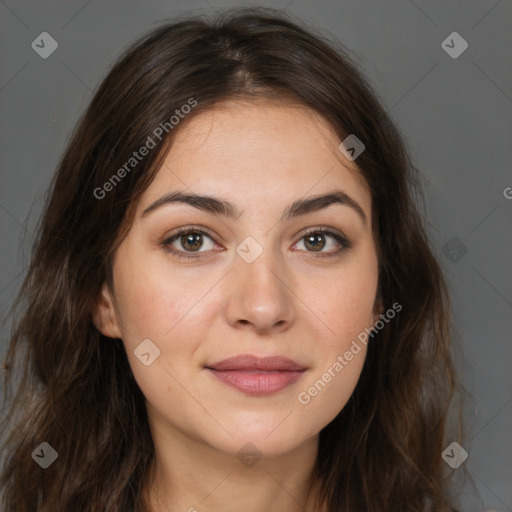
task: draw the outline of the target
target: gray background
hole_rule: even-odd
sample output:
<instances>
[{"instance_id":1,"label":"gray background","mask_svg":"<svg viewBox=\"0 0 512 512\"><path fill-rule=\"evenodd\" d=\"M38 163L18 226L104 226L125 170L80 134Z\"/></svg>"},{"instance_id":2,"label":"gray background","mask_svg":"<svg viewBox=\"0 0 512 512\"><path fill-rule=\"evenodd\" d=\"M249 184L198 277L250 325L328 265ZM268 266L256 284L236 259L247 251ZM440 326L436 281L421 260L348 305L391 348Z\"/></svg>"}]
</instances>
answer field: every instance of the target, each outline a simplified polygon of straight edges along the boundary
<instances>
[{"instance_id":1,"label":"gray background","mask_svg":"<svg viewBox=\"0 0 512 512\"><path fill-rule=\"evenodd\" d=\"M0 1L0 238L0 316L4 322L1 333L0 356L6 351L10 321L7 312L24 275L36 223L42 207L44 195L71 130L88 103L96 86L123 48L136 37L177 14L242 5L264 5L289 11L314 27L333 35L351 50L406 139L414 161L421 170L425 179L431 234L451 288L457 326L460 333L458 362L465 384L475 399L465 408L469 430L463 445L470 455L465 463L475 481L476 489L467 484L461 496L465 511L512 510L512 313L512 231L510 227L512 205L512 107L512 4L511 0L475 1L301 1L259 2L219 1L18 1ZM60 44L50 58L42 59L30 45L45 30ZM470 44L467 50L454 60L440 45L455 30Z\"/></svg>"}]
</instances>

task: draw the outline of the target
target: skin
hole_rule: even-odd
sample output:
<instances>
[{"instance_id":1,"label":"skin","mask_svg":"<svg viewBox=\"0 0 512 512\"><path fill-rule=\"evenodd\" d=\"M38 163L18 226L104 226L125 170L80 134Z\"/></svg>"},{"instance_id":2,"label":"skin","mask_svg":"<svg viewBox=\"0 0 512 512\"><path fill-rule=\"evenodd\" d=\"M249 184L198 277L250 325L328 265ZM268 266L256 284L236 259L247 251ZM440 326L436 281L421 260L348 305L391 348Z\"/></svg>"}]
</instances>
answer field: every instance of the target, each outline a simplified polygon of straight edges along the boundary
<instances>
[{"instance_id":1,"label":"skin","mask_svg":"<svg viewBox=\"0 0 512 512\"><path fill-rule=\"evenodd\" d=\"M382 311L377 299L378 264L371 223L371 194L355 163L346 159L337 148L340 141L324 119L307 107L260 99L256 103L228 101L183 122L164 164L140 199L133 225L114 256L112 290L105 284L92 313L96 327L108 337L122 338L133 374L146 399L149 422L155 447L155 479L148 490L153 511L285 511L321 510L317 500L306 495L318 449L318 434L345 406L358 381L366 355L365 347L305 406L296 397L315 383L349 347L360 332L373 325ZM241 353L262 356L283 355L309 368L296 383L268 396L251 396L230 387L216 379L203 366ZM213 214L182 203L166 204L143 216L142 212L162 196L176 190L214 196L235 203L241 214L234 218ZM359 204L366 216L365 223L351 206L337 204L280 222L283 209L297 199L342 190ZM160 244L178 228L193 225L209 229L212 237L204 236L198 253L192 251L185 236L171 242L176 250L200 255L197 259L176 258ZM343 231L353 246L332 257L320 257L339 248L339 243L329 235L320 236L320 253L306 243L304 230L321 226ZM249 264L236 253L237 246L249 235L263 248L262 254ZM133 353L143 339L151 339L161 354L147 367ZM236 454L249 441L262 457L250 468Z\"/></svg>"}]
</instances>

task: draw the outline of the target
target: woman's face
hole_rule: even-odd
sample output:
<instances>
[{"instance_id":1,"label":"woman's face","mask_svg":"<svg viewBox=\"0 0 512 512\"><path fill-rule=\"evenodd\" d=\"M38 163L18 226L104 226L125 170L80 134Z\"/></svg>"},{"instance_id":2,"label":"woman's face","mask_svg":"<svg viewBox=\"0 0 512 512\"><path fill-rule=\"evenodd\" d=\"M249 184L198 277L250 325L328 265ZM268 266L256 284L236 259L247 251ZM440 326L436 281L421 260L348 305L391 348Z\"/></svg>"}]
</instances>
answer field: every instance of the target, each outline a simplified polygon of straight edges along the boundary
<instances>
[{"instance_id":1,"label":"woman's face","mask_svg":"<svg viewBox=\"0 0 512 512\"><path fill-rule=\"evenodd\" d=\"M141 198L132 227L114 256L112 290L103 287L102 300L95 311L95 323L105 335L122 338L135 379L146 398L150 425L234 455L250 442L260 454L267 457L286 453L316 436L344 407L356 386L366 355L366 347L356 337L373 324L380 312L376 305L378 265L371 224L371 195L354 162L347 160L337 148L339 141L322 117L303 107L260 101L256 104L229 101L189 120L180 129L163 166ZM295 362L296 366L265 366L260 360L243 359L223 365L216 364L226 359L248 355L256 358L281 357Z\"/></svg>"}]
</instances>

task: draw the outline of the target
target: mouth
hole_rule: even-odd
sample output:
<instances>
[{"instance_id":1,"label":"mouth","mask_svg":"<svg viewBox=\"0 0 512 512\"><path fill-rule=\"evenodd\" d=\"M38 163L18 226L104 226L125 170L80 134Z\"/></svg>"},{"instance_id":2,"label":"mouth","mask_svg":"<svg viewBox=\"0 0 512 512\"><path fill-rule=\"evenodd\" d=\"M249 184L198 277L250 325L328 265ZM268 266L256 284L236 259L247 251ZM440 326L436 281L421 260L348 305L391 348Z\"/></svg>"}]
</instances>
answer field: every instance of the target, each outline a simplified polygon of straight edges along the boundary
<instances>
[{"instance_id":1,"label":"mouth","mask_svg":"<svg viewBox=\"0 0 512 512\"><path fill-rule=\"evenodd\" d=\"M267 395L278 392L299 380L307 368L288 358L278 356L261 358L250 355L237 356L205 366L206 370L220 381L244 393L252 395Z\"/></svg>"}]
</instances>

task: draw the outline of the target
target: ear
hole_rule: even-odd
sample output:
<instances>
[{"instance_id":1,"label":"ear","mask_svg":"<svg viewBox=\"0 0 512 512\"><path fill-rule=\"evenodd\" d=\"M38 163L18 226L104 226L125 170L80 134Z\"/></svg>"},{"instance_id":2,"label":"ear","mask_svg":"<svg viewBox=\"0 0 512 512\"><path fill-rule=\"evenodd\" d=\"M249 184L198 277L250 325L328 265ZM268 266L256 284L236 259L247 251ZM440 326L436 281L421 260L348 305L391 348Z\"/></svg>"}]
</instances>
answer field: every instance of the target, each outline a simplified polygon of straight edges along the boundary
<instances>
[{"instance_id":1,"label":"ear","mask_svg":"<svg viewBox=\"0 0 512 512\"><path fill-rule=\"evenodd\" d=\"M372 325L374 326L377 321L378 321L380 317L384 312L384 307L382 303L381 297L377 297L374 307L373 311L372 320Z\"/></svg>"},{"instance_id":2,"label":"ear","mask_svg":"<svg viewBox=\"0 0 512 512\"><path fill-rule=\"evenodd\" d=\"M93 323L100 332L104 335L111 338L121 338L121 332L117 318L112 298L111 293L106 283L104 283L100 292L93 305L92 312Z\"/></svg>"}]
</instances>

